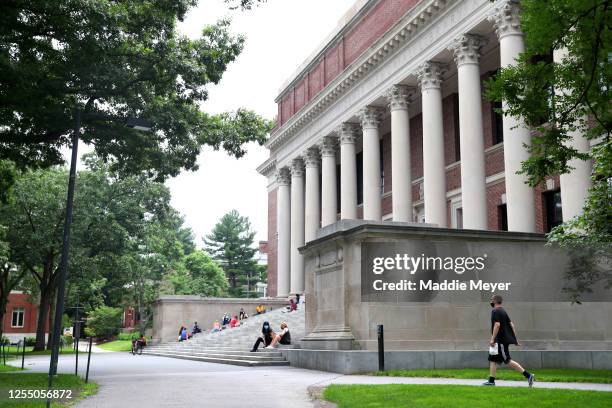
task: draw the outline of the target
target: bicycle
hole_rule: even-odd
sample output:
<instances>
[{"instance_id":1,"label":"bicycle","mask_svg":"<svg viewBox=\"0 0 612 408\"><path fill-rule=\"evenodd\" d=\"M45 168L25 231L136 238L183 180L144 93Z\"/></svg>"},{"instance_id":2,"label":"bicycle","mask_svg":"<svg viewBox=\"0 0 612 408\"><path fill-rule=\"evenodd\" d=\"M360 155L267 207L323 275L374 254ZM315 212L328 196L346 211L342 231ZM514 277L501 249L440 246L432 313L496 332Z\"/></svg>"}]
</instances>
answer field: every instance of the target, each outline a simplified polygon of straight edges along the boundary
<instances>
[{"instance_id":1,"label":"bicycle","mask_svg":"<svg viewBox=\"0 0 612 408\"><path fill-rule=\"evenodd\" d=\"M134 340L132 343L131 351L132 355L137 355L135 354L141 355L144 348L144 344L141 342L137 340Z\"/></svg>"}]
</instances>

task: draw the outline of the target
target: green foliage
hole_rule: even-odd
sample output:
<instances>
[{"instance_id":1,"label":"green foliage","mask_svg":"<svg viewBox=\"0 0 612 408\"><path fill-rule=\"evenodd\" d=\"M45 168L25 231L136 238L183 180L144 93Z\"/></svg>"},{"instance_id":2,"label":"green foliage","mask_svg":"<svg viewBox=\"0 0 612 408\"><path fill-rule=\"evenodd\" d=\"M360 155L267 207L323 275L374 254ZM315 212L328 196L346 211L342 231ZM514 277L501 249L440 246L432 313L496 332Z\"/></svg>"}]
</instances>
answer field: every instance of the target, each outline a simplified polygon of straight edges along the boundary
<instances>
[{"instance_id":1,"label":"green foliage","mask_svg":"<svg viewBox=\"0 0 612 408\"><path fill-rule=\"evenodd\" d=\"M121 341L125 341L130 340L128 341L136 340L140 338L140 332L132 332L130 333L124 332L118 334L117 339Z\"/></svg>"},{"instance_id":2,"label":"green foliage","mask_svg":"<svg viewBox=\"0 0 612 408\"><path fill-rule=\"evenodd\" d=\"M612 17L610 1L588 0L522 0L522 29L525 35L526 49L514 66L504 68L487 86L487 97L505 102L504 114L522 118L526 126L538 130L529 147L530 158L523 163L521 172L527 176L530 185L535 186L543 182L546 177L571 172L571 159L588 160L593 162L592 183L582 215L554 229L549 235L549 242L567 247L572 255L572 265L566 276L569 282L567 289L574 301L579 301L582 293L591 291L593 285L602 284L608 288L612 287L612 275L610 271L612 239L612 183L612 147L610 137L612 129L612 112L610 108L610 92L612 85L612 66L610 60L612 53ZM577 151L569 142L575 132L584 134L588 140L596 140L599 144L588 152ZM542 57L552 52L557 56L554 61Z\"/></svg>"},{"instance_id":3,"label":"green foliage","mask_svg":"<svg viewBox=\"0 0 612 408\"><path fill-rule=\"evenodd\" d=\"M219 82L228 65L236 59L244 45L244 37L229 34L229 20L222 20L213 25L203 27L201 37L193 40L178 33L177 24L197 2L193 0L178 0L143 2L133 0L117 2L70 0L60 2L15 0L3 5L0 20L0 157L12 159L18 166L46 167L63 162L61 149L69 146L76 106L83 112L83 140L94 147L99 156L112 163L114 169L134 174L142 171L159 180L178 174L181 169L197 169L196 159L202 145L221 147L239 158L244 152L242 144L252 141L263 143L272 123L246 110L210 116L199 109L208 96L207 87ZM122 125L129 116L147 118L154 122L153 132L145 134ZM116 121L101 120L102 115L116 117Z\"/></svg>"},{"instance_id":4,"label":"green foliage","mask_svg":"<svg viewBox=\"0 0 612 408\"><path fill-rule=\"evenodd\" d=\"M9 195L16 176L16 172L13 163L9 161L5 160L0 160L0 203L7 203Z\"/></svg>"},{"instance_id":5,"label":"green foliage","mask_svg":"<svg viewBox=\"0 0 612 408\"><path fill-rule=\"evenodd\" d=\"M229 281L231 296L242 296L241 285L248 284L250 289L256 282L258 275L257 265L254 257L256 250L253 246L255 232L251 230L251 226L247 217L242 216L235 210L233 210L223 216L220 221L216 224L212 232L205 239L206 250L222 267Z\"/></svg>"},{"instance_id":6,"label":"green foliage","mask_svg":"<svg viewBox=\"0 0 612 408\"><path fill-rule=\"evenodd\" d=\"M260 5L260 4L265 2L268 0L223 0L230 6L228 7L232 10L238 9L245 10L249 10L256 6Z\"/></svg>"},{"instance_id":7,"label":"green foliage","mask_svg":"<svg viewBox=\"0 0 612 408\"><path fill-rule=\"evenodd\" d=\"M36 337L26 337L25 341L25 345L28 347L34 346L36 342Z\"/></svg>"},{"instance_id":8,"label":"green foliage","mask_svg":"<svg viewBox=\"0 0 612 408\"><path fill-rule=\"evenodd\" d=\"M122 309L105 306L101 306L90 313L88 317L86 331L87 336L91 336L103 338L108 338L116 334L121 326Z\"/></svg>"}]
</instances>

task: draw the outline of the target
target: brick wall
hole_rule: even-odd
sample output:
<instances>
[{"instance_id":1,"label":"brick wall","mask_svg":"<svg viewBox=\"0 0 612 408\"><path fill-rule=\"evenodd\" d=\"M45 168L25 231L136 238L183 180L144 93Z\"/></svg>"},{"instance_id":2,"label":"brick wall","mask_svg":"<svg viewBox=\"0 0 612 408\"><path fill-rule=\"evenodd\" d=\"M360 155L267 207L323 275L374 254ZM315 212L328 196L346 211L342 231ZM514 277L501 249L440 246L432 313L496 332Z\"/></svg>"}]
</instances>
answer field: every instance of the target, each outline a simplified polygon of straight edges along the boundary
<instances>
[{"instance_id":1,"label":"brick wall","mask_svg":"<svg viewBox=\"0 0 612 408\"><path fill-rule=\"evenodd\" d=\"M499 230L500 223L499 219L500 215L498 206L502 204L502 195L505 194L505 182L501 181L490 185L486 187L487 205L487 228L490 230Z\"/></svg>"},{"instance_id":2,"label":"brick wall","mask_svg":"<svg viewBox=\"0 0 612 408\"><path fill-rule=\"evenodd\" d=\"M22 293L9 293L9 301L6 309L6 313L3 320L3 332L6 334L31 333L35 333L37 324L38 314L38 305L31 303L29 295ZM23 327L11 327L13 310L17 308L24 308L24 321ZM47 321L46 332L48 332L49 327Z\"/></svg>"},{"instance_id":3,"label":"brick wall","mask_svg":"<svg viewBox=\"0 0 612 408\"><path fill-rule=\"evenodd\" d=\"M278 246L277 235L277 189L273 189L268 194L268 240L267 244L268 264L267 270L268 276L268 295L273 297L277 295L277 250Z\"/></svg>"},{"instance_id":4,"label":"brick wall","mask_svg":"<svg viewBox=\"0 0 612 408\"><path fill-rule=\"evenodd\" d=\"M313 65L310 71L299 74L302 78L294 87L287 91L279 103L281 107L279 111L279 124L283 124L313 98L328 84L341 74L347 66L353 62L400 19L400 18L420 0L380 0L373 8L369 10L355 26L350 30L317 61ZM307 77L307 85L303 84Z\"/></svg>"}]
</instances>

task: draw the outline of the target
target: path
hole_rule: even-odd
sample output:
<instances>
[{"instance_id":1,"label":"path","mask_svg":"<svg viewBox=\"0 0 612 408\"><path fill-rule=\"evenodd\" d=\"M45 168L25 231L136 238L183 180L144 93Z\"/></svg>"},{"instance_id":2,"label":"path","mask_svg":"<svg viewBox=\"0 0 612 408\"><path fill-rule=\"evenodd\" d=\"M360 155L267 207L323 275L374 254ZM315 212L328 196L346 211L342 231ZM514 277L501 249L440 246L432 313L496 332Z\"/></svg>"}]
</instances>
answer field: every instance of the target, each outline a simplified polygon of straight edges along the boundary
<instances>
[{"instance_id":1,"label":"path","mask_svg":"<svg viewBox=\"0 0 612 408\"><path fill-rule=\"evenodd\" d=\"M455 384L480 386L483 380L362 376L337 374L291 367L243 367L150 356L133 356L127 353L101 353L93 355L90 377L100 385L100 392L78 404L76 408L100 408L124 406L171 407L183 407L195 404L210 407L242 408L246 406L256 408L274 408L278 407L309 408L313 406L308 395L308 387L320 387L332 384ZM536 382L535 387L591 390L612 392L612 384L568 383L552 383ZM46 372L48 368L48 356L31 356L25 363L30 370ZM74 355L65 355L60 358L59 373L72 373L74 369ZM497 381L498 386L525 387L527 382ZM87 355L80 355L79 372L84 375Z\"/></svg>"}]
</instances>

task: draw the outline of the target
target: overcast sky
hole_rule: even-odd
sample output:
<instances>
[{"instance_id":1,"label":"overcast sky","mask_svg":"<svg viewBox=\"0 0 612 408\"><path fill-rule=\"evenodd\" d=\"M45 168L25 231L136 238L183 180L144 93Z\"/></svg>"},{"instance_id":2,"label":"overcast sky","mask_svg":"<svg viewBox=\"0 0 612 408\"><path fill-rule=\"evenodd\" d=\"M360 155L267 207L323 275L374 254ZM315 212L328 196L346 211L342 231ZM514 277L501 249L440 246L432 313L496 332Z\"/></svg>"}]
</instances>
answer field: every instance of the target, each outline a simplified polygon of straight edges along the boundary
<instances>
[{"instance_id":1,"label":"overcast sky","mask_svg":"<svg viewBox=\"0 0 612 408\"><path fill-rule=\"evenodd\" d=\"M243 52L229 67L219 85L210 88L209 99L203 106L204 111L214 113L246 107L270 119L276 115L277 108L274 102L280 87L336 26L339 20L356 0L270 0L251 11L230 11L222 0L200 0L198 7L190 12L179 28L184 34L194 38L199 36L203 27L221 18L228 16L232 18L232 32L246 35L246 44ZM249 147L247 155L237 160L220 151L205 148L199 156L199 172L185 172L166 183L172 191L172 205L185 216L186 223L195 231L197 245L201 245L201 238L210 232L221 216L235 208L243 215L248 216L257 235L256 240L267 240L267 180L254 169L268 157L266 149L254 144Z\"/></svg>"}]
</instances>

